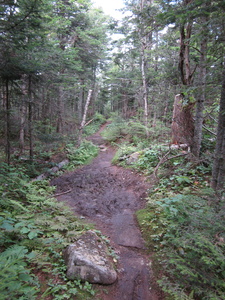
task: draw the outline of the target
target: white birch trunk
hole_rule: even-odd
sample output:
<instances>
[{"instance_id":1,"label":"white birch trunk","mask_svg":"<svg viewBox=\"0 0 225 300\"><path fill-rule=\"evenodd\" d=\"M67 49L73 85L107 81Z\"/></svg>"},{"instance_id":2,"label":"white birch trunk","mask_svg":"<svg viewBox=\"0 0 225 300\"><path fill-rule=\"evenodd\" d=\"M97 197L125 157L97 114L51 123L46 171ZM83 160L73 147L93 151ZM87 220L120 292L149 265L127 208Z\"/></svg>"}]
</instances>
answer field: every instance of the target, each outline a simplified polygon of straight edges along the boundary
<instances>
[{"instance_id":1,"label":"white birch trunk","mask_svg":"<svg viewBox=\"0 0 225 300\"><path fill-rule=\"evenodd\" d=\"M146 44L144 40L142 38L142 45L141 62L141 67L142 79L143 91L144 109L144 121L146 128L147 134L148 136L147 124L148 126L148 102L147 87L146 78L145 67L146 63L145 52L145 46Z\"/></svg>"},{"instance_id":2,"label":"white birch trunk","mask_svg":"<svg viewBox=\"0 0 225 300\"><path fill-rule=\"evenodd\" d=\"M92 90L89 90L85 106L84 111L84 112L81 124L79 129L78 144L79 145L80 145L82 137L83 128L84 128L86 122L86 118L88 109L88 107L90 103L92 92Z\"/></svg>"}]
</instances>

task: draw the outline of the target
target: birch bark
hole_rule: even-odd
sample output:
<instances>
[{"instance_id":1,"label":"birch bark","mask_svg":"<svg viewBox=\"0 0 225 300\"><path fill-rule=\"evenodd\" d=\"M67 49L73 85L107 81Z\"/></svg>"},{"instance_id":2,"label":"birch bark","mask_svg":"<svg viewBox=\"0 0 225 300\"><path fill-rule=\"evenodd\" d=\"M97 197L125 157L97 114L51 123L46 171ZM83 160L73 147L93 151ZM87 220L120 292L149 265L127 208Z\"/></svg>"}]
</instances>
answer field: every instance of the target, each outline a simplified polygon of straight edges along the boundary
<instances>
[{"instance_id":1,"label":"birch bark","mask_svg":"<svg viewBox=\"0 0 225 300\"><path fill-rule=\"evenodd\" d=\"M92 92L92 90L89 90L87 98L85 105L84 112L81 124L79 129L78 144L79 145L81 144L83 129L85 125L86 121L87 114L88 108L88 107L90 103Z\"/></svg>"}]
</instances>

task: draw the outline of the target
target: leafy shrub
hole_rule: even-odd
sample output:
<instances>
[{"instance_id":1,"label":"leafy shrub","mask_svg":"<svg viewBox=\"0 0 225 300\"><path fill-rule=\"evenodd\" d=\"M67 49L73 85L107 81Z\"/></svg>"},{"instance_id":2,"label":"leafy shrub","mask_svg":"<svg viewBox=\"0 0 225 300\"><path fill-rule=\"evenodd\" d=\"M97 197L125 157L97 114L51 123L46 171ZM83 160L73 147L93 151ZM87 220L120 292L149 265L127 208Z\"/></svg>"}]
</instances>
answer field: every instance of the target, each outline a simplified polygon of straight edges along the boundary
<instances>
[{"instance_id":1,"label":"leafy shrub","mask_svg":"<svg viewBox=\"0 0 225 300\"><path fill-rule=\"evenodd\" d=\"M135 121L130 121L128 124L128 133L132 135L138 136L140 138L146 138L146 136L147 130L145 125L144 125L140 122L137 121L133 122Z\"/></svg>"},{"instance_id":2,"label":"leafy shrub","mask_svg":"<svg viewBox=\"0 0 225 300\"><path fill-rule=\"evenodd\" d=\"M90 226L83 224L74 216L73 212L62 203L50 197L55 188L49 185L49 181L39 181L29 182L29 178L24 174L21 168L10 167L3 164L1 169L0 184L0 200L1 198L0 224L0 299L4 300L13 299L37 299L36 296L43 293L43 299L49 295L53 296L56 299L72 299L76 293L77 299L87 299L91 298L94 292L91 285L68 281L65 275L65 264L62 258L62 250L85 230L90 229ZM41 288L42 283L32 274L35 269L35 273L45 274L49 277Z\"/></svg>"},{"instance_id":3,"label":"leafy shrub","mask_svg":"<svg viewBox=\"0 0 225 300\"><path fill-rule=\"evenodd\" d=\"M119 148L116 153L112 160L112 163L115 164L120 164L125 160L126 160L127 156L128 156L136 151L136 147L135 147L131 145L125 144L121 145L120 144ZM126 163L126 161L124 162Z\"/></svg>"},{"instance_id":4,"label":"leafy shrub","mask_svg":"<svg viewBox=\"0 0 225 300\"><path fill-rule=\"evenodd\" d=\"M127 123L123 120L119 118L118 118L108 125L106 129L102 132L103 139L107 141L108 142L115 142L119 139L126 136L128 134L128 130Z\"/></svg>"},{"instance_id":5,"label":"leafy shrub","mask_svg":"<svg viewBox=\"0 0 225 300\"><path fill-rule=\"evenodd\" d=\"M67 147L67 155L70 160L70 168L72 167L81 165L89 163L92 158L93 160L93 157L97 156L98 152L98 147L93 144L92 142L84 140L81 144L79 148L77 148L72 144L68 144Z\"/></svg>"},{"instance_id":6,"label":"leafy shrub","mask_svg":"<svg viewBox=\"0 0 225 300\"><path fill-rule=\"evenodd\" d=\"M120 139L125 138L129 140L129 141L140 149L143 149L149 146L153 142L161 140L165 141L169 136L170 129L161 122L157 122L155 127L151 127L151 120L149 120L149 126L147 127L139 120L135 118L129 121L124 121L121 117L117 116L112 119L112 121L102 133L104 139L109 142L115 142Z\"/></svg>"},{"instance_id":7,"label":"leafy shrub","mask_svg":"<svg viewBox=\"0 0 225 300\"><path fill-rule=\"evenodd\" d=\"M49 134L49 135L53 133L56 133L55 136L57 137L59 135L56 132L56 127L51 124L51 120L45 118L44 122L42 121L40 121L36 120L34 124L35 126L34 130L37 135L45 134Z\"/></svg>"},{"instance_id":8,"label":"leafy shrub","mask_svg":"<svg viewBox=\"0 0 225 300\"><path fill-rule=\"evenodd\" d=\"M225 287L225 237L224 200L218 204L213 203L208 205L210 198L215 199L215 195L211 194L209 199L206 195L201 196L191 195L175 195L171 197L149 201L149 213L142 222L146 222L151 229L150 237L158 246L158 259L164 270L165 276L159 282L163 290L171 296L171 299L185 299L220 300L224 299ZM155 214L151 214L154 208Z\"/></svg>"},{"instance_id":9,"label":"leafy shrub","mask_svg":"<svg viewBox=\"0 0 225 300\"><path fill-rule=\"evenodd\" d=\"M83 134L85 136L89 136L93 134L99 130L100 126L106 122L106 118L101 114L99 113L95 113L94 118L93 116L93 121L88 125L84 127Z\"/></svg>"},{"instance_id":10,"label":"leafy shrub","mask_svg":"<svg viewBox=\"0 0 225 300\"><path fill-rule=\"evenodd\" d=\"M157 164L159 160L159 151L157 148L153 148L151 149L147 149L143 150L138 160L135 164L135 167L140 170L145 170L149 172L153 171L153 168L156 167Z\"/></svg>"},{"instance_id":11,"label":"leafy shrub","mask_svg":"<svg viewBox=\"0 0 225 300\"><path fill-rule=\"evenodd\" d=\"M159 190L168 190L168 188L172 190L178 191L182 191L184 193L188 193L197 188L202 187L207 187L209 184L209 180L211 172L211 165L205 165L202 163L196 164L189 161L183 157L180 157L169 161L163 167L168 169L169 171L167 176L165 176L165 169L161 172L162 176L161 176L159 184ZM164 177L163 175L164 170Z\"/></svg>"},{"instance_id":12,"label":"leafy shrub","mask_svg":"<svg viewBox=\"0 0 225 300\"><path fill-rule=\"evenodd\" d=\"M103 115L97 112L96 112L94 116L94 120L99 122L100 124L104 124L106 121L106 117Z\"/></svg>"},{"instance_id":13,"label":"leafy shrub","mask_svg":"<svg viewBox=\"0 0 225 300\"><path fill-rule=\"evenodd\" d=\"M34 257L35 253L28 253L26 247L15 245L0 253L0 299L21 299L27 300L36 299L38 283L37 285L37 279L32 275L30 271L27 267L27 263L26 260Z\"/></svg>"},{"instance_id":14,"label":"leafy shrub","mask_svg":"<svg viewBox=\"0 0 225 300\"><path fill-rule=\"evenodd\" d=\"M150 141L154 141L166 143L164 142L168 141L168 142L170 141L170 137L171 131L170 127L166 125L166 124L159 120L157 120L155 126L148 128L149 133L149 137Z\"/></svg>"},{"instance_id":15,"label":"leafy shrub","mask_svg":"<svg viewBox=\"0 0 225 300\"><path fill-rule=\"evenodd\" d=\"M26 199L27 189L27 181L29 177L25 175L24 169L19 167L20 168L12 167L14 166L9 166L5 163L1 163L0 166L1 171L0 172L0 206L4 209L10 209L14 208L14 204L15 205L13 202L14 199L18 199L22 200L19 202L21 202Z\"/></svg>"}]
</instances>

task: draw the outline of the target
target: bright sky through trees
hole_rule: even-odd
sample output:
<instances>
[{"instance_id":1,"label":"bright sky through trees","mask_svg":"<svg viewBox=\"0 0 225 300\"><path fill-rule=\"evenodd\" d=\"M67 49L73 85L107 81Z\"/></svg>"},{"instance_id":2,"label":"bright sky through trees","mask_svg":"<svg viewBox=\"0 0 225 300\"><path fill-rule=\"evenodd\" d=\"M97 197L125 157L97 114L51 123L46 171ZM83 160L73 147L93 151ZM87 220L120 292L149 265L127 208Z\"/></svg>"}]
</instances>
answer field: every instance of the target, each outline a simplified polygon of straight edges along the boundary
<instances>
[{"instance_id":1,"label":"bright sky through trees","mask_svg":"<svg viewBox=\"0 0 225 300\"><path fill-rule=\"evenodd\" d=\"M124 6L123 1L124 0L115 0L111 1L103 0L95 0L93 1L96 7L102 7L103 10L106 14L111 16L115 18L116 19L121 19L122 17L122 12L118 11L118 9L122 8Z\"/></svg>"}]
</instances>

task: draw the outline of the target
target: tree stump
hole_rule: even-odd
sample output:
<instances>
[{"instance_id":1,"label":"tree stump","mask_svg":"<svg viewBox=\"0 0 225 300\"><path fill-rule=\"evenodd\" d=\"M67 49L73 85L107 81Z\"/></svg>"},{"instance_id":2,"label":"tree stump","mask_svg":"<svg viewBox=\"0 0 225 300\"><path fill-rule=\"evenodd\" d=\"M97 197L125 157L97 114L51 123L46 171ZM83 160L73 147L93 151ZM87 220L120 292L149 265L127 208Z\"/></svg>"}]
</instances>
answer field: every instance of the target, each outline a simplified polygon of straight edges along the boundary
<instances>
[{"instance_id":1,"label":"tree stump","mask_svg":"<svg viewBox=\"0 0 225 300\"><path fill-rule=\"evenodd\" d=\"M185 106L183 104L183 98L182 94L179 94L175 96L173 112L172 127L172 144L186 144L189 146L191 146L193 142L194 130L194 122L192 113L192 109L194 105L193 103L190 103Z\"/></svg>"}]
</instances>

